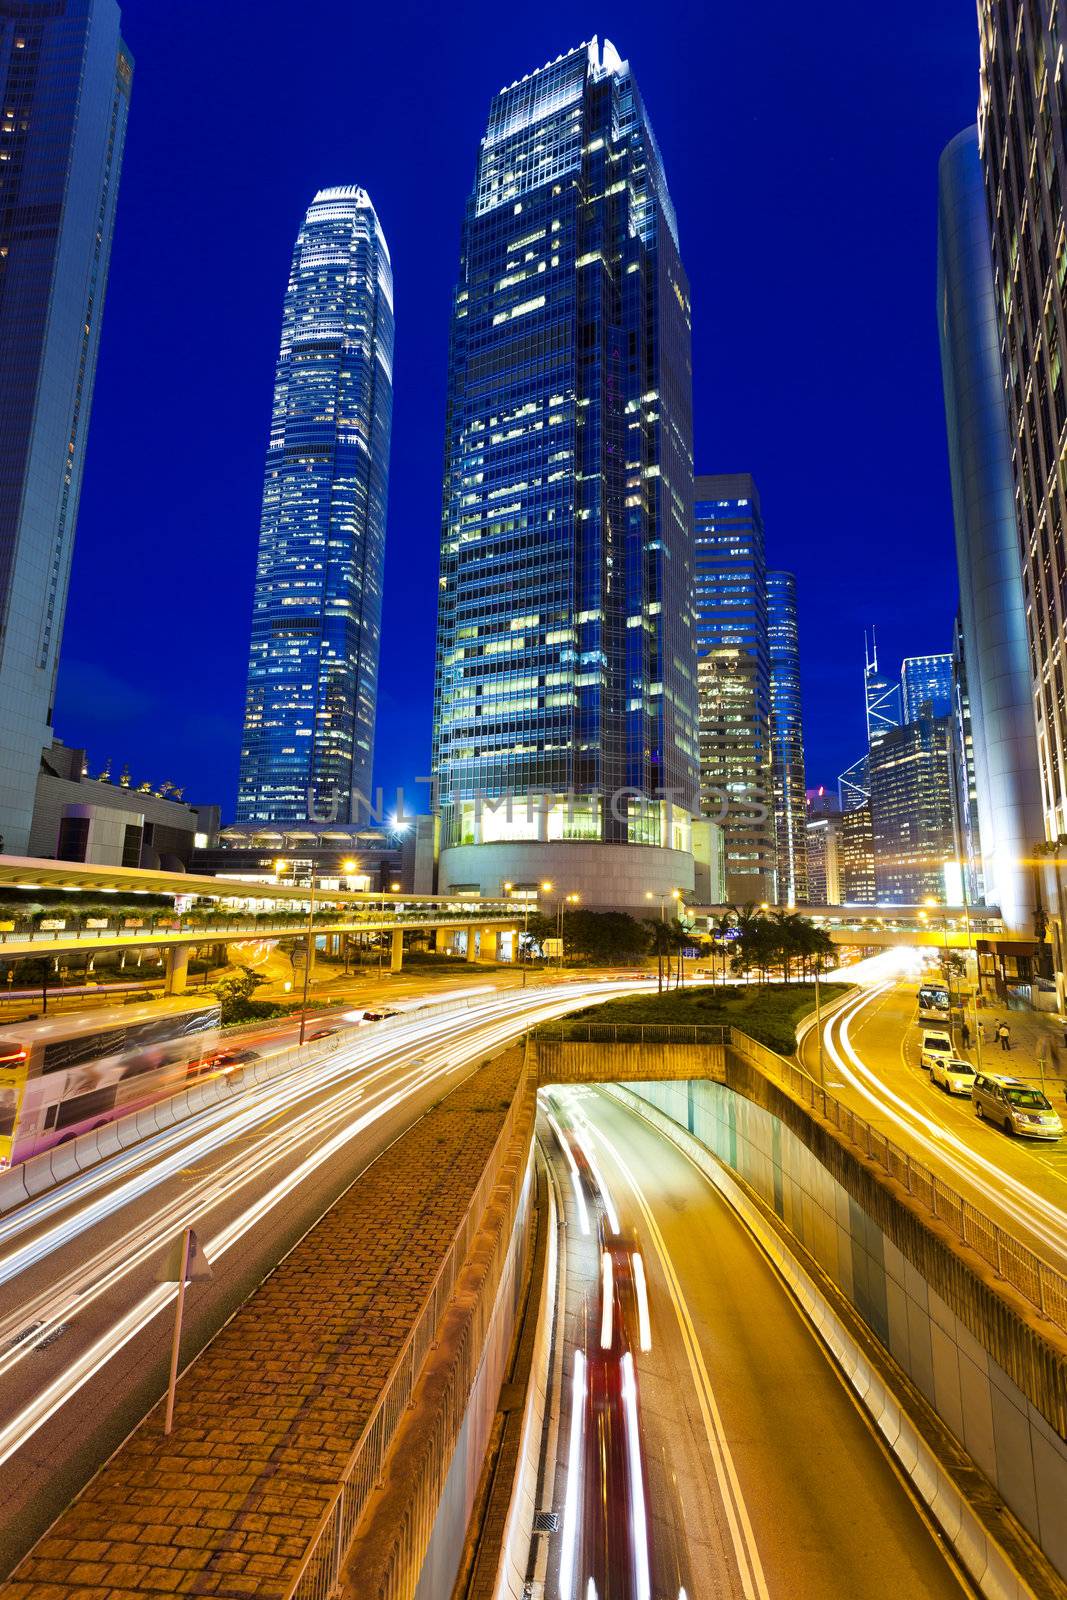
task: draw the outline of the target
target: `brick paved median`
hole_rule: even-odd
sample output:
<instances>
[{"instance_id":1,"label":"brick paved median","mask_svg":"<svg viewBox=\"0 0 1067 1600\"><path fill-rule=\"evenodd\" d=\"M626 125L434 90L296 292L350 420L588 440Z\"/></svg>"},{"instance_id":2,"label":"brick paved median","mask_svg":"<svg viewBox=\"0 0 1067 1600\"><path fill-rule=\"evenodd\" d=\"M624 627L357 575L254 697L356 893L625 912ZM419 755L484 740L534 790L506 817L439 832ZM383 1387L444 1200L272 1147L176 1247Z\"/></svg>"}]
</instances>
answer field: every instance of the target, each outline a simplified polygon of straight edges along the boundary
<instances>
[{"instance_id":1,"label":"brick paved median","mask_svg":"<svg viewBox=\"0 0 1067 1600\"><path fill-rule=\"evenodd\" d=\"M162 1436L162 1408L156 1408L0 1588L0 1600L132 1600L176 1594L277 1598L292 1578L476 1187L517 1085L522 1055L516 1048L477 1072L385 1153L346 1193L209 1345L179 1384L173 1435Z\"/></svg>"}]
</instances>

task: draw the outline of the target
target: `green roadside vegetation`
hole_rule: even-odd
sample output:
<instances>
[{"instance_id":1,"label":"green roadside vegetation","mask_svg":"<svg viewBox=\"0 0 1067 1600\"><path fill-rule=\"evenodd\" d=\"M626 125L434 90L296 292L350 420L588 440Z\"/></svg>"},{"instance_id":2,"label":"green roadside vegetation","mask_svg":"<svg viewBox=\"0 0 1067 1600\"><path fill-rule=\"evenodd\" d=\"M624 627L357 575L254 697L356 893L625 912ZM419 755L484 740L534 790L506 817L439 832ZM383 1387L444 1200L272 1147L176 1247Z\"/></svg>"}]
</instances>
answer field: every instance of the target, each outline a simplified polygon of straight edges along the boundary
<instances>
[{"instance_id":1,"label":"green roadside vegetation","mask_svg":"<svg viewBox=\"0 0 1067 1600\"><path fill-rule=\"evenodd\" d=\"M622 997L576 1011L557 1022L546 1023L536 1032L555 1038L585 1038L591 1025L611 1024L733 1026L782 1055L792 1055L796 1047L796 1025L815 1010L815 986L811 983L753 983L744 985L704 986L655 994ZM853 986L839 983L821 983L820 998L823 1007L844 994Z\"/></svg>"}]
</instances>

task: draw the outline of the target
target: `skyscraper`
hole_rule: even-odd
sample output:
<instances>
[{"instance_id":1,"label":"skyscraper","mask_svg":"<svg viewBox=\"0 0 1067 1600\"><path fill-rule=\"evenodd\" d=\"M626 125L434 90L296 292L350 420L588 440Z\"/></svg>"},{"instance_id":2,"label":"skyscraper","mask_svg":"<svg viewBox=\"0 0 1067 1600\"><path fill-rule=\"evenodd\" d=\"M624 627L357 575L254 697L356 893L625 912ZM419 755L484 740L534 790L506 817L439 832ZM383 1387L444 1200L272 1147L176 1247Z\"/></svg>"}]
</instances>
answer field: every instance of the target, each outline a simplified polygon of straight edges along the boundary
<instances>
[{"instance_id":1,"label":"skyscraper","mask_svg":"<svg viewBox=\"0 0 1067 1600\"><path fill-rule=\"evenodd\" d=\"M989 226L977 128L968 128L954 138L941 155L939 172L937 301L963 635L971 718L981 872L986 902L999 907L1008 928L1017 933L1033 929L1036 875L1026 863L1045 831L1027 628L1027 602L1022 569L1013 464L1013 431L1003 375ZM1038 609L1034 662L1047 651L1051 637L1042 595L1044 555L1031 568L1027 582ZM1059 573L1064 575L1062 538L1055 540ZM1050 526L1047 515L1041 524L1046 548ZM1061 503L1051 488L1054 509Z\"/></svg>"},{"instance_id":2,"label":"skyscraper","mask_svg":"<svg viewBox=\"0 0 1067 1600\"><path fill-rule=\"evenodd\" d=\"M871 750L886 732L899 726L903 720L900 682L887 676L879 667L875 632L872 627L870 644L864 639L865 653L864 680L868 746Z\"/></svg>"},{"instance_id":3,"label":"skyscraper","mask_svg":"<svg viewBox=\"0 0 1067 1600\"><path fill-rule=\"evenodd\" d=\"M42 749L51 743L51 717L107 279L133 67L120 33L121 17L116 0L9 0L0 11L0 402L0 850L25 854Z\"/></svg>"},{"instance_id":4,"label":"skyscraper","mask_svg":"<svg viewBox=\"0 0 1067 1600\"><path fill-rule=\"evenodd\" d=\"M870 807L876 891L878 903L921 904L926 897L945 899L945 863L956 855L952 793L951 720L934 717L928 701L916 719L895 729L887 730L870 750Z\"/></svg>"},{"instance_id":5,"label":"skyscraper","mask_svg":"<svg viewBox=\"0 0 1067 1600\"><path fill-rule=\"evenodd\" d=\"M906 724L917 720L925 703L931 703L935 717L950 715L953 701L953 679L952 656L949 652L905 657L902 663L900 683L902 719Z\"/></svg>"},{"instance_id":6,"label":"skyscraper","mask_svg":"<svg viewBox=\"0 0 1067 1600\"><path fill-rule=\"evenodd\" d=\"M450 341L434 725L434 766L441 823L440 884L498 892L503 882L534 886L542 878L599 903L644 904L645 895L693 885L689 822L697 806L696 687L691 605L692 483L689 292L661 158L632 73L610 43L593 39L500 91L492 102L464 224Z\"/></svg>"},{"instance_id":7,"label":"skyscraper","mask_svg":"<svg viewBox=\"0 0 1067 1600\"><path fill-rule=\"evenodd\" d=\"M296 240L285 299L262 506L237 811L241 822L360 821L360 796L370 798L378 672L392 399L393 323L392 274L388 247L370 198L362 188L348 186L321 190L313 199Z\"/></svg>"},{"instance_id":8,"label":"skyscraper","mask_svg":"<svg viewBox=\"0 0 1067 1600\"><path fill-rule=\"evenodd\" d=\"M795 576L789 572L773 571L767 573L767 595L772 739L772 765L778 901L793 906L808 899L807 870L806 800L798 631Z\"/></svg>"},{"instance_id":9,"label":"skyscraper","mask_svg":"<svg viewBox=\"0 0 1067 1600\"><path fill-rule=\"evenodd\" d=\"M776 900L776 854L771 725L771 672L764 528L757 489L749 473L697 477L695 488L695 599L698 664L701 810L723 827L727 897L734 905Z\"/></svg>"}]
</instances>

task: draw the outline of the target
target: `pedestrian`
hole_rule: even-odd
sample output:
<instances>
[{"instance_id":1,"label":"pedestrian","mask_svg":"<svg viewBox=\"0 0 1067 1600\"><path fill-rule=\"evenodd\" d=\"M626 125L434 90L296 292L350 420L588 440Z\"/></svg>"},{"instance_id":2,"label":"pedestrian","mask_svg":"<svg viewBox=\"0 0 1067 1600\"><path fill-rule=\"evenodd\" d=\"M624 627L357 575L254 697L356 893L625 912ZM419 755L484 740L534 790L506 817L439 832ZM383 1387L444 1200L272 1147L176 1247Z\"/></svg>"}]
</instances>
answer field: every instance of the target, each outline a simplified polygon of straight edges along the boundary
<instances>
[{"instance_id":1,"label":"pedestrian","mask_svg":"<svg viewBox=\"0 0 1067 1600\"><path fill-rule=\"evenodd\" d=\"M996 1035L1003 1051L1009 1051L1011 1047L1010 1040L1010 1031L1007 1024L1003 1020L997 1025Z\"/></svg>"},{"instance_id":2,"label":"pedestrian","mask_svg":"<svg viewBox=\"0 0 1067 1600\"><path fill-rule=\"evenodd\" d=\"M961 1033L962 1045L964 1049L969 1049L971 1042L970 1028L965 1018L961 1022Z\"/></svg>"}]
</instances>

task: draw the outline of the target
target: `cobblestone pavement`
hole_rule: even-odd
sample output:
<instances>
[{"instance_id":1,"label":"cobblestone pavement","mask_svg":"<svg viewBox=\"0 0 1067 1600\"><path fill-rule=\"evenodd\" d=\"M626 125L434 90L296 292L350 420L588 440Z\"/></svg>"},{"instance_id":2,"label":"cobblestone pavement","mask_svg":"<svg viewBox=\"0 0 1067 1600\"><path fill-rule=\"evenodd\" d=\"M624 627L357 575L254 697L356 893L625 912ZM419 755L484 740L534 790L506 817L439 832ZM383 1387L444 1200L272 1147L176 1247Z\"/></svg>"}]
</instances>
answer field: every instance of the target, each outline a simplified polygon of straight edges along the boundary
<instances>
[{"instance_id":1,"label":"cobblestone pavement","mask_svg":"<svg viewBox=\"0 0 1067 1600\"><path fill-rule=\"evenodd\" d=\"M174 1433L163 1437L161 1405L146 1419L0 1588L1 1600L133 1600L177 1594L278 1597L291 1579L465 1211L503 1122L518 1080L522 1053L516 1048L481 1069L384 1153L277 1268L189 1369L178 1386Z\"/></svg>"}]
</instances>

